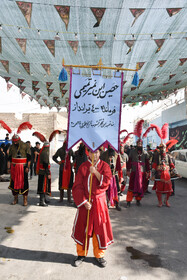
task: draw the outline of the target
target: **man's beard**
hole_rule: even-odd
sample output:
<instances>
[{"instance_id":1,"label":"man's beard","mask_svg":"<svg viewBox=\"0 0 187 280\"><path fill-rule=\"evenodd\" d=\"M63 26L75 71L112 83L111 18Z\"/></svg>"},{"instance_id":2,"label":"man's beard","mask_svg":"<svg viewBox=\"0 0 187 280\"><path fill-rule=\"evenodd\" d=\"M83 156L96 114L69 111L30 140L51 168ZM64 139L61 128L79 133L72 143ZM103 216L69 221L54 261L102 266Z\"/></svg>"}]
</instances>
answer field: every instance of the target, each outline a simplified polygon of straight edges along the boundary
<instances>
[{"instance_id":1,"label":"man's beard","mask_svg":"<svg viewBox=\"0 0 187 280\"><path fill-rule=\"evenodd\" d=\"M142 147L138 146L137 148L138 152L142 152Z\"/></svg>"}]
</instances>

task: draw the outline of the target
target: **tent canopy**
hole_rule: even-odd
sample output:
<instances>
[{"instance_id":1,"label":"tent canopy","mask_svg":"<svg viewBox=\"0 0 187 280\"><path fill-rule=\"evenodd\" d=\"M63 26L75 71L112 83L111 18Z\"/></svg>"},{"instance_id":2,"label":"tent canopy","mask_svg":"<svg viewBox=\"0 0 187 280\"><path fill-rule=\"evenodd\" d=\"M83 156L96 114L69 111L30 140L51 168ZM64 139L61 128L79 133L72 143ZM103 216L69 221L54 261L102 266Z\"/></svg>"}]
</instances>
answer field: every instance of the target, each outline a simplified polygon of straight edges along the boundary
<instances>
[{"instance_id":1,"label":"tent canopy","mask_svg":"<svg viewBox=\"0 0 187 280\"><path fill-rule=\"evenodd\" d=\"M183 0L176 1L172 0L139 0L86 0L67 1L55 0L36 0L28 1L1 0L0 19L0 75L14 84L20 87L20 91L28 94L43 106L59 108L68 104L69 90L69 75L67 83L58 81L58 76L62 68L62 59L64 58L65 64L88 65L97 65L101 57L104 66L135 69L138 62L140 81L138 87L131 85L134 72L124 71L123 103L131 103L164 99L172 92L187 85L187 1ZM103 75L110 78L113 74L111 70L104 70ZM90 75L91 70L83 68L82 75Z\"/></svg>"}]
</instances>

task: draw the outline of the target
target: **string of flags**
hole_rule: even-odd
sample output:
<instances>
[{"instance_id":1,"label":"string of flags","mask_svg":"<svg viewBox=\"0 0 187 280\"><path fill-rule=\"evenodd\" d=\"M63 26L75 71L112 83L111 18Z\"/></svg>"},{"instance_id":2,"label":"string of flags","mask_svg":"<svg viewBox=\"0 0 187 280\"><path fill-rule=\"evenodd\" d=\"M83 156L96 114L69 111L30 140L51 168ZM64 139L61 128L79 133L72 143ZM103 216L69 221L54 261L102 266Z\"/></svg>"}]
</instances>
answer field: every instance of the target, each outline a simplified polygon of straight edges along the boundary
<instances>
[{"instance_id":1,"label":"string of flags","mask_svg":"<svg viewBox=\"0 0 187 280\"><path fill-rule=\"evenodd\" d=\"M16 1L16 5L17 4L25 19L29 27L31 26L32 6L34 3L30 2ZM55 8L62 21L63 21L67 32L68 28L70 17L71 8L70 6L60 5L53 5ZM93 28L95 28L99 27L107 9L111 9L113 7L109 8L89 7L89 8L93 15L96 20L96 22L93 26ZM138 18L145 13L145 11L150 9L143 8L139 8L133 9L135 8L129 8L129 10L134 18L131 27L135 24ZM179 8L165 8L166 11L169 16L170 17L174 16L179 13L182 9L181 7ZM85 6L81 7L85 9Z\"/></svg>"}]
</instances>

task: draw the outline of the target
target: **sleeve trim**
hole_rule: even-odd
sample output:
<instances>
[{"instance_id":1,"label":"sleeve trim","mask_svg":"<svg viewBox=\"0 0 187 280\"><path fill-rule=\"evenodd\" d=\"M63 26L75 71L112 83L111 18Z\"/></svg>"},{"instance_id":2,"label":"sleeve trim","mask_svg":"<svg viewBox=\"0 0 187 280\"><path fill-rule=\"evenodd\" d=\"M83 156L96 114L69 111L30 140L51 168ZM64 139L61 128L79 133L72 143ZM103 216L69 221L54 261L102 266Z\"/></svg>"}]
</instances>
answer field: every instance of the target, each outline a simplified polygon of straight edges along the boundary
<instances>
[{"instance_id":1,"label":"sleeve trim","mask_svg":"<svg viewBox=\"0 0 187 280\"><path fill-rule=\"evenodd\" d=\"M78 208L86 203L88 200L84 200L81 204L77 205Z\"/></svg>"}]
</instances>

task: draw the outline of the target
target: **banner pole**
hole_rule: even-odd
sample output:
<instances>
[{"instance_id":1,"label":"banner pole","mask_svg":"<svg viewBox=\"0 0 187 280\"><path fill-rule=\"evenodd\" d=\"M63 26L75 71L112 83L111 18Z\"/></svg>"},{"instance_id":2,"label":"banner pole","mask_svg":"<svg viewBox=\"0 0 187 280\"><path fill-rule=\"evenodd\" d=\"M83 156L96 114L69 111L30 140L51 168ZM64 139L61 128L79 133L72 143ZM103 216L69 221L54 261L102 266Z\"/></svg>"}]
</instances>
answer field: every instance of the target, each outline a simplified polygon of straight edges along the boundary
<instances>
[{"instance_id":1,"label":"banner pole","mask_svg":"<svg viewBox=\"0 0 187 280\"><path fill-rule=\"evenodd\" d=\"M85 248L85 257L86 255L87 249L88 235L89 218L90 210L88 210L87 216L87 220L86 233ZM91 195L92 183L93 173L91 173L90 183L89 194L89 202L88 200L89 204L91 200ZM92 153L92 167L94 164L94 153Z\"/></svg>"}]
</instances>

